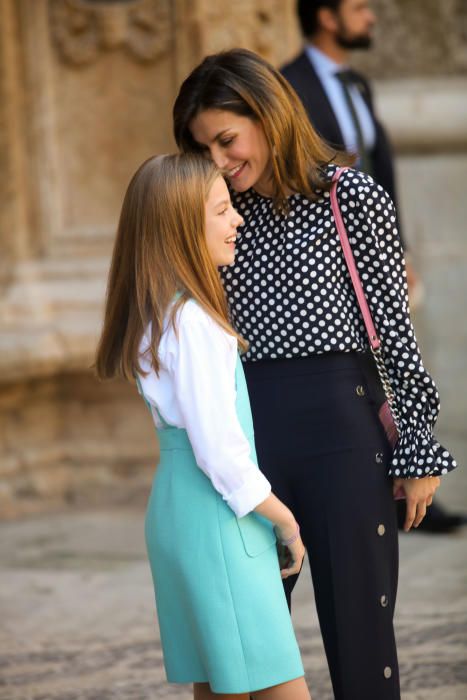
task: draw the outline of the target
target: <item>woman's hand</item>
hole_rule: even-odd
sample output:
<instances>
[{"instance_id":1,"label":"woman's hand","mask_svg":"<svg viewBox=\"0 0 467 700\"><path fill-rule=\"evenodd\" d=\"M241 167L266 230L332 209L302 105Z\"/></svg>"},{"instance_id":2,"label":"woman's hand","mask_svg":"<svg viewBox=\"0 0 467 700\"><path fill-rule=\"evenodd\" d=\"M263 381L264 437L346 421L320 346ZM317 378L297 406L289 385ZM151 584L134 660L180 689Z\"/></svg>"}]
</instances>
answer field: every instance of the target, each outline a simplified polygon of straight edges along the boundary
<instances>
[{"instance_id":1,"label":"woman's hand","mask_svg":"<svg viewBox=\"0 0 467 700\"><path fill-rule=\"evenodd\" d=\"M305 554L305 548L302 540L299 534L294 542L286 546L281 543L284 540L289 539L280 528L276 527L275 529L278 540L277 548L282 579L288 578L289 576L297 574L300 572L303 562Z\"/></svg>"},{"instance_id":2,"label":"woman's hand","mask_svg":"<svg viewBox=\"0 0 467 700\"><path fill-rule=\"evenodd\" d=\"M435 476L429 476L417 479L411 479L395 478L393 481L393 490L394 496L401 487L406 495L406 517L404 525L404 531L408 532L412 526L416 528L422 521L426 514L426 509L431 505L434 494L440 484L440 478Z\"/></svg>"}]
</instances>

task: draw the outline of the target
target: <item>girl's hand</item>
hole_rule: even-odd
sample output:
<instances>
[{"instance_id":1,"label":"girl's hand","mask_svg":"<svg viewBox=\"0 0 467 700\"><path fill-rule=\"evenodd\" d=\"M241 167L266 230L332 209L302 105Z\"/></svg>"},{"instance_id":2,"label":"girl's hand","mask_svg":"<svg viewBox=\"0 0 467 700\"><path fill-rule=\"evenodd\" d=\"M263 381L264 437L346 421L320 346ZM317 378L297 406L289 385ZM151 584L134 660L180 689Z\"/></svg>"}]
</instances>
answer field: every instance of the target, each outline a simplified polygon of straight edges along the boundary
<instances>
[{"instance_id":1,"label":"girl's hand","mask_svg":"<svg viewBox=\"0 0 467 700\"><path fill-rule=\"evenodd\" d=\"M281 575L283 579L300 572L305 553L305 548L300 536L297 523L293 514L287 506L286 507L272 492L264 501L256 506L255 511L272 522L278 542L277 546L281 571ZM282 545L281 542L290 542L291 544L286 546Z\"/></svg>"},{"instance_id":2,"label":"girl's hand","mask_svg":"<svg viewBox=\"0 0 467 700\"><path fill-rule=\"evenodd\" d=\"M281 543L281 540L285 539L280 530L276 527L276 533L278 537L277 549L278 553L282 579L288 578L289 576L297 574L300 572L303 562L305 554L305 547L299 534L297 538L292 544L286 546Z\"/></svg>"},{"instance_id":3,"label":"girl's hand","mask_svg":"<svg viewBox=\"0 0 467 700\"><path fill-rule=\"evenodd\" d=\"M393 481L393 493L396 494L400 487L406 494L406 517L404 525L404 531L408 532L412 526L416 528L421 522L425 516L427 507L431 505L434 494L440 484L440 478L436 476L429 476L417 479L411 479L395 478Z\"/></svg>"}]
</instances>

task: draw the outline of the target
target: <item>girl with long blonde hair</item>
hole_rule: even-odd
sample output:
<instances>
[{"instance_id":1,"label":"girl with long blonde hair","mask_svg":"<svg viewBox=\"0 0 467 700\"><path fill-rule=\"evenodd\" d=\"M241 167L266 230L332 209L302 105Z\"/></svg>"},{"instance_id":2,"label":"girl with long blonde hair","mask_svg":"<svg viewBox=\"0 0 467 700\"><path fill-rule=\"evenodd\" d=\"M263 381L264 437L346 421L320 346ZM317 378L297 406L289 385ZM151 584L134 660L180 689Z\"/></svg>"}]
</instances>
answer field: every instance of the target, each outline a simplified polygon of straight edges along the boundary
<instances>
[{"instance_id":1,"label":"girl with long blonde hair","mask_svg":"<svg viewBox=\"0 0 467 700\"><path fill-rule=\"evenodd\" d=\"M194 699L228 698L278 700L310 700L281 580L300 571L305 549L293 513L271 493L271 486L257 466L248 394L238 352L247 350L247 342L231 327L218 267L234 263L236 235L243 220L232 206L226 184L215 164L204 157L178 154L150 158L135 172L124 198L109 277L103 330L97 351L96 368L101 380L119 376L136 382L154 421L160 442L160 462L156 470L145 518L146 543L153 577L165 667L169 682L194 684Z\"/></svg>"}]
</instances>

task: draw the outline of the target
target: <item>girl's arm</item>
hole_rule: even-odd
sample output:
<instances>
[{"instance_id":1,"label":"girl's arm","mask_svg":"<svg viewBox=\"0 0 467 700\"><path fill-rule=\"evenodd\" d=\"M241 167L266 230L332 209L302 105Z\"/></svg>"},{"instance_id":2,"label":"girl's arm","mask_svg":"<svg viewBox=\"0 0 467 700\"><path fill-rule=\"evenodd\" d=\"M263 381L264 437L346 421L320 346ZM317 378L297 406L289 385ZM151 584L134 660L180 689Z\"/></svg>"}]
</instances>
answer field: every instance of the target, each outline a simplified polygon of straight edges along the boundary
<instances>
[{"instance_id":1,"label":"girl's arm","mask_svg":"<svg viewBox=\"0 0 467 700\"><path fill-rule=\"evenodd\" d=\"M258 468L251 453L250 444L239 422L236 405L235 369L237 360L237 341L215 323L201 307L192 301L188 301L179 312L177 319L177 333L171 331L170 348L167 359L167 369L172 378L181 415L198 465L238 517L244 516L266 500L272 490L269 482Z\"/></svg>"},{"instance_id":2,"label":"girl's arm","mask_svg":"<svg viewBox=\"0 0 467 700\"><path fill-rule=\"evenodd\" d=\"M288 540L294 535L297 530L297 524L293 515L289 508L272 493L267 498L254 509L256 512L266 518L274 524L279 540Z\"/></svg>"},{"instance_id":3,"label":"girl's arm","mask_svg":"<svg viewBox=\"0 0 467 700\"><path fill-rule=\"evenodd\" d=\"M177 333L170 329L165 348L165 364L173 382L180 412L198 465L239 518L254 510L274 524L279 541L293 540L286 549L281 549L281 576L285 578L300 571L305 551L293 513L271 492L271 486L254 461L250 445L237 416L235 374L237 359L237 340L225 333L195 302L189 301L180 310L177 320Z\"/></svg>"}]
</instances>

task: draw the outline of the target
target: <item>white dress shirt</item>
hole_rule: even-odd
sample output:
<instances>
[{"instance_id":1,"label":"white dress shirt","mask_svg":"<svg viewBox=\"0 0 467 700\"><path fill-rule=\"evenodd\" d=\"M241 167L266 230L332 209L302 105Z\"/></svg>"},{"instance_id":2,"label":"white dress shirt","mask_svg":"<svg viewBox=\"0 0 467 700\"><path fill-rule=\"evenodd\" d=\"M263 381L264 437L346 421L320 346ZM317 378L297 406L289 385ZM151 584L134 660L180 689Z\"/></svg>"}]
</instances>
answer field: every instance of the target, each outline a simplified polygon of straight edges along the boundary
<instances>
[{"instance_id":1,"label":"white dress shirt","mask_svg":"<svg viewBox=\"0 0 467 700\"><path fill-rule=\"evenodd\" d=\"M343 92L342 86L335 74L346 67L335 62L313 45L309 44L305 48L307 55L315 70L331 105L342 134L344 144L347 151L353 153L358 153L358 142L356 130ZM361 94L356 86L350 84L349 91L357 114L366 150L371 151L375 144L376 134L375 126L369 110Z\"/></svg>"},{"instance_id":2,"label":"white dress shirt","mask_svg":"<svg viewBox=\"0 0 467 700\"><path fill-rule=\"evenodd\" d=\"M160 428L161 423L157 410L168 424L186 430L198 465L238 517L246 515L269 496L272 487L252 459L250 445L240 425L236 410L236 397L235 374L238 353L236 338L227 333L194 301L190 300L177 312L176 321L177 334L171 324L166 322L158 353L161 365L159 375L152 369L147 352L149 346L151 327L147 329L140 347L140 363L147 376L138 375L143 394L150 407L156 426Z\"/></svg>"}]
</instances>

